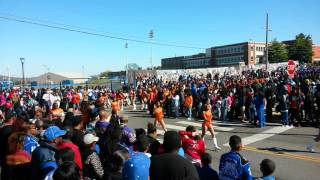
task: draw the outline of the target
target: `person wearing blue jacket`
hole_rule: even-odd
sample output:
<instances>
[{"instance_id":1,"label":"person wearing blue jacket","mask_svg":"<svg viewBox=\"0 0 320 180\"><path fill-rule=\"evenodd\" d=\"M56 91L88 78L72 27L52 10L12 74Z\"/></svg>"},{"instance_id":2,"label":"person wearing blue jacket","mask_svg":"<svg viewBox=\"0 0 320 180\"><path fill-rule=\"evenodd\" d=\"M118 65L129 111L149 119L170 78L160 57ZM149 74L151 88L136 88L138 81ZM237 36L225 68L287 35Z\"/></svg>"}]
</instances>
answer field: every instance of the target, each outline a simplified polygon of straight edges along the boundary
<instances>
[{"instance_id":1,"label":"person wearing blue jacket","mask_svg":"<svg viewBox=\"0 0 320 180\"><path fill-rule=\"evenodd\" d=\"M24 139L24 150L30 154L31 156L32 154L32 153L38 146L39 148L39 139L36 137L35 136L37 135L37 131L35 123L37 121L34 119L29 119L27 123L26 122L25 130L27 134Z\"/></svg>"},{"instance_id":2,"label":"person wearing blue jacket","mask_svg":"<svg viewBox=\"0 0 320 180\"><path fill-rule=\"evenodd\" d=\"M62 136L66 134L66 131L60 129L59 127L55 126L51 126L44 131L44 140L40 142L40 146L35 149L32 153L32 157L31 162L33 170L33 175L34 175L33 179L37 180L40 179L44 179L44 177L53 170L57 168L57 163L55 158L55 154L58 150L55 146L62 141Z\"/></svg>"},{"instance_id":3,"label":"person wearing blue jacket","mask_svg":"<svg viewBox=\"0 0 320 180\"><path fill-rule=\"evenodd\" d=\"M256 96L254 101L256 110L257 116L259 123L259 127L261 128L265 127L265 117L264 113L265 113L264 111L266 103L266 98L265 100L264 94L262 89L259 89Z\"/></svg>"},{"instance_id":4,"label":"person wearing blue jacket","mask_svg":"<svg viewBox=\"0 0 320 180\"><path fill-rule=\"evenodd\" d=\"M231 148L231 151L222 155L220 160L219 171L219 179L222 180L252 180L253 178L251 174L250 165L248 161L239 153L242 149L242 142L240 137L236 135L232 135L229 140L229 144Z\"/></svg>"}]
</instances>

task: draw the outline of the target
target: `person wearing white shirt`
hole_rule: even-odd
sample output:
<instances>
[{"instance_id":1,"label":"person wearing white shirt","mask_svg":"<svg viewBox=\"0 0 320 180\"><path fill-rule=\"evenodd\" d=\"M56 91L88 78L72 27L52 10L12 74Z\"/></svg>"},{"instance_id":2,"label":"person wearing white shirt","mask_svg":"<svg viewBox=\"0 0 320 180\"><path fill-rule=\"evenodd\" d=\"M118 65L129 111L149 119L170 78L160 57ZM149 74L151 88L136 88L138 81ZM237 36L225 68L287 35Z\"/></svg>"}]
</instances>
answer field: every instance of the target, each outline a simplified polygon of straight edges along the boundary
<instances>
[{"instance_id":1,"label":"person wearing white shirt","mask_svg":"<svg viewBox=\"0 0 320 180\"><path fill-rule=\"evenodd\" d=\"M175 115L176 120L179 116L179 102L180 98L178 94L179 94L177 90L176 93L176 94L173 98L174 107Z\"/></svg>"}]
</instances>

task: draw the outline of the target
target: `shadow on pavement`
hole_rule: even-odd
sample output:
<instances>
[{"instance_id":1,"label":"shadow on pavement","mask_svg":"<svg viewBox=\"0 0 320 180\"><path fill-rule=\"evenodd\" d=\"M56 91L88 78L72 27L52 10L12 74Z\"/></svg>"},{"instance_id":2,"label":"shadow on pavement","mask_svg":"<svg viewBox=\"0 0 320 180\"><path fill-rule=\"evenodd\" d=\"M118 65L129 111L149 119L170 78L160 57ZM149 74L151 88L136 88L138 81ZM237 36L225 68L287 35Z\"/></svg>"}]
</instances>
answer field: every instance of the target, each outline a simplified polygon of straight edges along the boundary
<instances>
[{"instance_id":1,"label":"shadow on pavement","mask_svg":"<svg viewBox=\"0 0 320 180\"><path fill-rule=\"evenodd\" d=\"M259 150L265 150L278 153L281 154L285 153L286 152L300 152L309 153L309 151L305 150L299 150L289 149L276 147L272 147L270 148L256 148Z\"/></svg>"}]
</instances>

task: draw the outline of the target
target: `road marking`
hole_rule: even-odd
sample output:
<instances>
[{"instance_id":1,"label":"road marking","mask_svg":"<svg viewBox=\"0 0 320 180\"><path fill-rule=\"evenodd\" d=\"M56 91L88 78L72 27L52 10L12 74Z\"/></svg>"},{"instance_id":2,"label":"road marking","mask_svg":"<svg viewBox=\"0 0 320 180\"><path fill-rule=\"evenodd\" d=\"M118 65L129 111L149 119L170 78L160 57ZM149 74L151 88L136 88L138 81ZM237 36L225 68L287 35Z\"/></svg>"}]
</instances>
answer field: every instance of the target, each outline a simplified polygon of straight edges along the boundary
<instances>
[{"instance_id":1,"label":"road marking","mask_svg":"<svg viewBox=\"0 0 320 180\"><path fill-rule=\"evenodd\" d=\"M170 124L166 124L166 128L170 130L171 130L182 131L180 130L185 131L186 129L186 127L173 125ZM165 131L161 129L158 129L157 127L157 134L160 135L164 135ZM211 135L210 132L209 133L207 130L206 135ZM215 132L216 135L220 133L216 132ZM158 126L160 128L161 128L159 124ZM148 130L146 129L145 129L146 131Z\"/></svg>"},{"instance_id":2,"label":"road marking","mask_svg":"<svg viewBox=\"0 0 320 180\"><path fill-rule=\"evenodd\" d=\"M242 139L242 144L245 145L251 144L255 142L263 140L271 137L277 134L279 134L292 128L293 127L284 127L280 126L278 127L274 127L260 133L250 136L243 138ZM229 146L229 143L226 143L222 145L225 146Z\"/></svg>"},{"instance_id":3,"label":"road marking","mask_svg":"<svg viewBox=\"0 0 320 180\"><path fill-rule=\"evenodd\" d=\"M202 123L191 122L185 121L179 121L175 123L187 125L192 125L198 127L202 127ZM214 128L214 130L227 131L231 131L235 129L233 128L225 127L213 126Z\"/></svg>"},{"instance_id":4,"label":"road marking","mask_svg":"<svg viewBox=\"0 0 320 180\"><path fill-rule=\"evenodd\" d=\"M316 163L320 163L320 158L312 157L303 155L299 155L285 152L271 152L267 150L261 150L254 147L246 146L242 149L249 151L271 155L283 157L297 159L301 160L314 162Z\"/></svg>"},{"instance_id":5,"label":"road marking","mask_svg":"<svg viewBox=\"0 0 320 180\"><path fill-rule=\"evenodd\" d=\"M169 129L171 129L181 131L179 130L185 131L186 129L186 127L173 125L169 124L168 124L165 126ZM206 135L211 135L209 131L208 132L207 130ZM216 132L215 132L216 135L220 133ZM201 131L200 132L201 134Z\"/></svg>"}]
</instances>

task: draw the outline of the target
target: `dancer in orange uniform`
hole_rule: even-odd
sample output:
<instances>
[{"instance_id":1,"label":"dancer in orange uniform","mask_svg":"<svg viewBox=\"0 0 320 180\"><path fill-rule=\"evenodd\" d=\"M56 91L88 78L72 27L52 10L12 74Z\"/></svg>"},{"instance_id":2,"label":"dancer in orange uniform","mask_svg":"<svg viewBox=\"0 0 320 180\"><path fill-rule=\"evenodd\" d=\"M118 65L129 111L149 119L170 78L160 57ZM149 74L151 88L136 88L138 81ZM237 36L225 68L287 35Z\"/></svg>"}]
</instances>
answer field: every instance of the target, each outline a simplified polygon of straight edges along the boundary
<instances>
[{"instance_id":1,"label":"dancer in orange uniform","mask_svg":"<svg viewBox=\"0 0 320 180\"><path fill-rule=\"evenodd\" d=\"M160 102L158 101L155 106L154 112L155 118L154 122L154 126L157 127L157 124L160 123L160 124L164 130L165 131L167 131L165 123L163 117L164 119L163 110Z\"/></svg>"},{"instance_id":2,"label":"dancer in orange uniform","mask_svg":"<svg viewBox=\"0 0 320 180\"><path fill-rule=\"evenodd\" d=\"M203 115L204 121L202 124L202 136L201 134L202 139L203 139L207 130L209 131L211 135L213 140L214 150L220 150L222 149L218 146L217 141L214 130L212 124L212 118L213 118L210 106L206 106L206 111L203 111Z\"/></svg>"}]
</instances>

